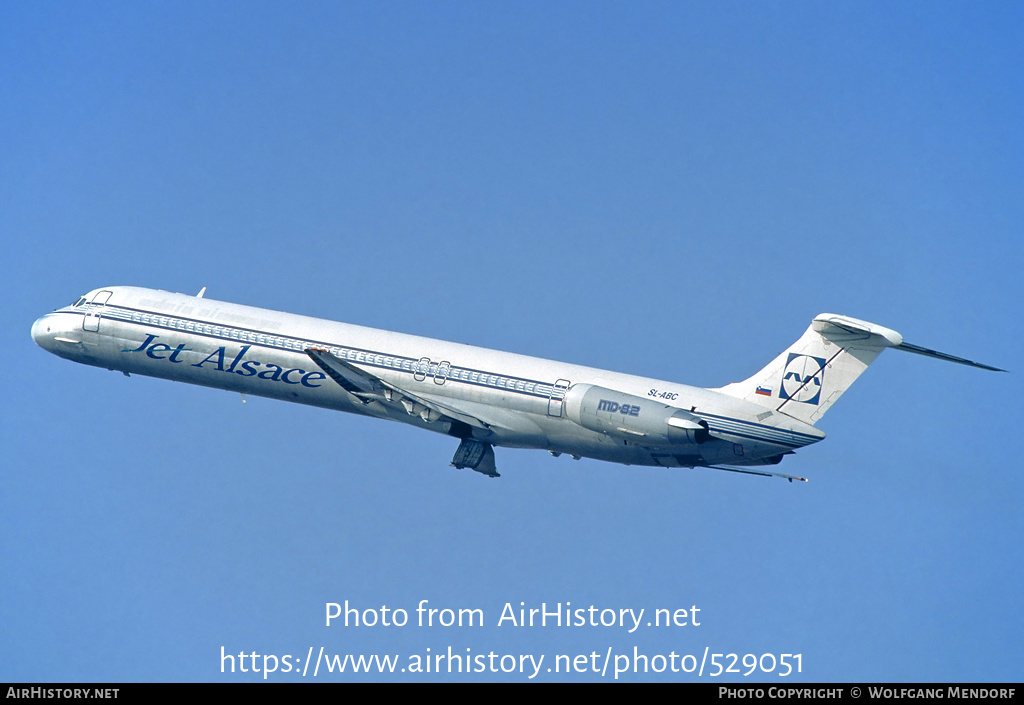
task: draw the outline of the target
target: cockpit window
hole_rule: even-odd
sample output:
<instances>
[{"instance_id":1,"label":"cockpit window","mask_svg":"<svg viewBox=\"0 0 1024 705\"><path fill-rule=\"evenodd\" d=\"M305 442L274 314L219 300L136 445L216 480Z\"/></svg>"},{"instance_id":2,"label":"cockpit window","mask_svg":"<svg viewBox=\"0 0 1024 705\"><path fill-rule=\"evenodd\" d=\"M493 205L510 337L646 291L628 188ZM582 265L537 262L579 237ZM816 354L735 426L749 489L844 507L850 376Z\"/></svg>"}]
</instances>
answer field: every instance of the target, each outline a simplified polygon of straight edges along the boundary
<instances>
[{"instance_id":1,"label":"cockpit window","mask_svg":"<svg viewBox=\"0 0 1024 705\"><path fill-rule=\"evenodd\" d=\"M79 298L76 302L72 304L72 307L77 307L84 303L86 300L86 296L85 298L84 296Z\"/></svg>"}]
</instances>

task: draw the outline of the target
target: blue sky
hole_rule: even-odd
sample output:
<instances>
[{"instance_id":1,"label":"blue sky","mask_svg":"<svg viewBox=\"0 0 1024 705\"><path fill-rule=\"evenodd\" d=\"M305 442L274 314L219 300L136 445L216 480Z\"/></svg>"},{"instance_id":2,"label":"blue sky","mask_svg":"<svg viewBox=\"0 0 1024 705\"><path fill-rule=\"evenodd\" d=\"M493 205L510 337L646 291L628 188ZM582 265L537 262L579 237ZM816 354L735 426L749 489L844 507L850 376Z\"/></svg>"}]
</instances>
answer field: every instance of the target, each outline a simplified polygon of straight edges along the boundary
<instances>
[{"instance_id":1,"label":"blue sky","mask_svg":"<svg viewBox=\"0 0 1024 705\"><path fill-rule=\"evenodd\" d=\"M263 674L222 673L220 654L397 654L458 653L543 656L605 654L801 653L801 674L728 676L735 681L1019 681L1022 644L1021 462L1016 423L1021 417L1020 236L1024 213L1024 8L1014 2L797 3L53 3L6 3L0 10L0 197L6 362L0 502L0 681L259 681ZM797 338L815 314L835 311L895 328L912 342L1013 370L999 375L888 351L818 424L830 437L788 459L779 470L811 478L806 485L718 472L633 468L498 448L499 481L448 467L456 443L412 428L320 410L74 365L43 352L28 337L32 320L97 286L149 286L340 320L705 386L745 379ZM610 609L700 608L700 627L498 627L503 606L522 603ZM325 603L347 601L362 608L474 608L486 615L482 628L324 626ZM318 676L317 680L527 680L525 673L421 674ZM610 674L542 672L535 680L612 680ZM667 672L623 675L628 680L725 680ZM300 682L296 673L276 673L267 680Z\"/></svg>"}]
</instances>

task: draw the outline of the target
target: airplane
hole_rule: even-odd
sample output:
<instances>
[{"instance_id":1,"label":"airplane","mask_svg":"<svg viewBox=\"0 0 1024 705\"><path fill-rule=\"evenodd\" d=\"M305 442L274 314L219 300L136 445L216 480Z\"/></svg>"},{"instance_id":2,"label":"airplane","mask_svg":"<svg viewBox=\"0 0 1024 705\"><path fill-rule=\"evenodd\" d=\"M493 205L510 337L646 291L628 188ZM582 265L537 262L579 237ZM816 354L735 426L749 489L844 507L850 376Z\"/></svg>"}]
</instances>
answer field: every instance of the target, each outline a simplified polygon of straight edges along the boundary
<instances>
[{"instance_id":1,"label":"airplane","mask_svg":"<svg viewBox=\"0 0 1024 705\"><path fill-rule=\"evenodd\" d=\"M208 299L203 288L196 296L138 287L116 286L96 289L35 321L30 332L36 344L55 355L89 365L238 392L402 422L460 440L451 464L497 478L495 446L547 450L554 456L586 457L628 465L712 469L806 481L803 477L768 471L796 450L826 438L814 425L883 350L891 348L998 372L1005 370L906 343L898 332L849 316L821 313L798 340L749 379L710 389Z\"/></svg>"}]
</instances>

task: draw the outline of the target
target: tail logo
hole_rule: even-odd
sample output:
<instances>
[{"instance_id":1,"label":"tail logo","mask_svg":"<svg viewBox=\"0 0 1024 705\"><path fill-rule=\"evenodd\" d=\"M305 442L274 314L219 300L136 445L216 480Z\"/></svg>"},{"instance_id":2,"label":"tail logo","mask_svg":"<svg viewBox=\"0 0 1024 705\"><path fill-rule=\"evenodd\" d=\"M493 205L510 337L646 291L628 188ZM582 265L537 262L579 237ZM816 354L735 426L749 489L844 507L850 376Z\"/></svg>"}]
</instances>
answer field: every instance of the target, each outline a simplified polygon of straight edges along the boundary
<instances>
[{"instance_id":1,"label":"tail logo","mask_svg":"<svg viewBox=\"0 0 1024 705\"><path fill-rule=\"evenodd\" d=\"M819 403L826 359L795 353L790 353L783 375L779 393L779 398L816 405Z\"/></svg>"}]
</instances>

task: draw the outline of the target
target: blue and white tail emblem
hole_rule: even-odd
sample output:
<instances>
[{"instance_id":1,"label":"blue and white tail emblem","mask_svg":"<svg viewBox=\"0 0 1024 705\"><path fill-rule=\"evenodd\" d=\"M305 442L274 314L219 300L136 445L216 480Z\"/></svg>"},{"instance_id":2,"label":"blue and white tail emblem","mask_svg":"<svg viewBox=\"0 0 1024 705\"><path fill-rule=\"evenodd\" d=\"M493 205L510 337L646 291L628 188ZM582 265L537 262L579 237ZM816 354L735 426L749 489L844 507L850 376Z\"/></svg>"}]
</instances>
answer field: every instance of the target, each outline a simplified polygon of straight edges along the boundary
<instances>
[{"instance_id":1,"label":"blue and white tail emblem","mask_svg":"<svg viewBox=\"0 0 1024 705\"><path fill-rule=\"evenodd\" d=\"M819 402L826 360L822 358L790 352L782 378L779 393L781 399L817 405Z\"/></svg>"}]
</instances>

